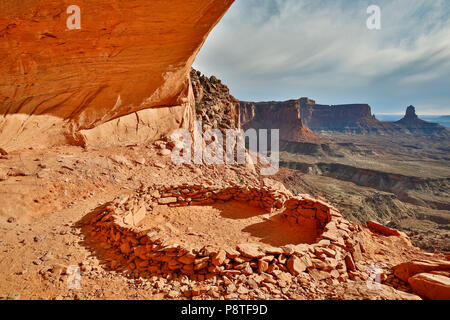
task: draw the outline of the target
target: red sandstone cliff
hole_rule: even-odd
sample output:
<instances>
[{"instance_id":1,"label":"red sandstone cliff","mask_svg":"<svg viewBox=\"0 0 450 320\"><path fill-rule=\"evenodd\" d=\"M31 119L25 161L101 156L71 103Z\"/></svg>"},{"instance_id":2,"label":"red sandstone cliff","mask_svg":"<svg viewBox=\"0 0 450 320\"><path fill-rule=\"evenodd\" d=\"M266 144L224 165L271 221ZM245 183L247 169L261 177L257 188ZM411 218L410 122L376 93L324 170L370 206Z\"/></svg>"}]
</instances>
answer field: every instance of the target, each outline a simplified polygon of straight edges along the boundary
<instances>
[{"instance_id":1,"label":"red sandstone cliff","mask_svg":"<svg viewBox=\"0 0 450 320\"><path fill-rule=\"evenodd\" d=\"M319 140L326 141L313 132L306 126L302 123L302 118L300 114L300 104L298 100L292 100L284 102L261 102L257 103L251 102L241 102L241 123L245 131L250 128L259 129L280 129L280 140L285 141L298 142L302 142L306 141L310 142L321 141Z\"/></svg>"},{"instance_id":2,"label":"red sandstone cliff","mask_svg":"<svg viewBox=\"0 0 450 320\"><path fill-rule=\"evenodd\" d=\"M413 106L408 107L404 118L396 122L384 122L377 120L371 111L371 107L367 104L329 105L322 105L316 104L313 100L306 98L301 98L300 103L301 117L304 124L316 132L326 131L331 131L356 134L388 134L417 135L443 138L448 137L448 130L438 124L424 121L420 119L416 114Z\"/></svg>"},{"instance_id":3,"label":"red sandstone cliff","mask_svg":"<svg viewBox=\"0 0 450 320\"><path fill-rule=\"evenodd\" d=\"M338 105L334 106L328 105L318 105L313 100L306 98L300 98L301 112L301 116L304 124L315 131L333 131L357 133L363 133L381 131L386 130L385 126L373 116L369 104L360 104Z\"/></svg>"},{"instance_id":4,"label":"red sandstone cliff","mask_svg":"<svg viewBox=\"0 0 450 320\"><path fill-rule=\"evenodd\" d=\"M65 22L71 16L67 12L70 3L60 0L30 0L18 2L0 0L0 108L0 147L8 150L65 143L88 144L128 144L157 139L161 135L180 127L190 127L194 118L194 98L189 78L192 62L208 34L231 5L234 0L158 0L148 1L142 0L122 1L116 0L76 1L81 11L81 29L69 30Z\"/></svg>"}]
</instances>

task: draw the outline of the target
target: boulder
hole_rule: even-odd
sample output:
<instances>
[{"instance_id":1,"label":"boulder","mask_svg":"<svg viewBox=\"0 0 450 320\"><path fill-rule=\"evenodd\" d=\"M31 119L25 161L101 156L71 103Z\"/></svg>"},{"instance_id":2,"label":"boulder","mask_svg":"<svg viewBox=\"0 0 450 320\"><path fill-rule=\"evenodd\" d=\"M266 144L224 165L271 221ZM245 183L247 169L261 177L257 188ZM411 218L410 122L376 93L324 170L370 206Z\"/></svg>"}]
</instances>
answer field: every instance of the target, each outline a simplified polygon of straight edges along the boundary
<instances>
[{"instance_id":1,"label":"boulder","mask_svg":"<svg viewBox=\"0 0 450 320\"><path fill-rule=\"evenodd\" d=\"M450 262L446 261L436 261L416 260L411 261L403 263L393 267L394 275L403 281L407 282L409 278L417 274L422 273L429 273L432 271L450 271Z\"/></svg>"},{"instance_id":2,"label":"boulder","mask_svg":"<svg viewBox=\"0 0 450 320\"><path fill-rule=\"evenodd\" d=\"M369 221L367 225L368 227L371 231L379 233L386 236L399 236L401 235L399 231L394 229L389 228L377 222L373 221Z\"/></svg>"},{"instance_id":3,"label":"boulder","mask_svg":"<svg viewBox=\"0 0 450 320\"><path fill-rule=\"evenodd\" d=\"M426 273L421 273L413 276L408 279L408 283L410 284L413 291L416 294L427 299L434 300L450 300L450 278L445 276Z\"/></svg>"}]
</instances>

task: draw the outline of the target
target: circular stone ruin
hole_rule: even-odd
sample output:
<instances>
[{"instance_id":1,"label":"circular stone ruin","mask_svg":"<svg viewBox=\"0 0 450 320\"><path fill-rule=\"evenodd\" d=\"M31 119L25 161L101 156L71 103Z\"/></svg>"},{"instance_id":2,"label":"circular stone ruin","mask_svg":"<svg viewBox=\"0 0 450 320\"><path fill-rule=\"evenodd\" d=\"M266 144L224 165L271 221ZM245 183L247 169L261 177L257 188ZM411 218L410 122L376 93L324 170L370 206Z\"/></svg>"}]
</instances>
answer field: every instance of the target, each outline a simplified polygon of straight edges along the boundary
<instances>
[{"instance_id":1,"label":"circular stone ruin","mask_svg":"<svg viewBox=\"0 0 450 320\"><path fill-rule=\"evenodd\" d=\"M219 274L224 275L261 273L288 272L294 275L307 271L313 276L320 279L331 278L335 281L344 281L347 277L347 272L356 270L355 262L360 258L361 250L355 235L360 227L342 218L336 209L321 198L302 195L295 197L269 187L253 188L231 185L225 188L217 188L210 186L184 184L179 186L160 186L140 189L136 194L124 195L98 208L86 217L84 229L88 241L101 251L111 269L139 276L162 274L183 274L201 279Z\"/></svg>"}]
</instances>

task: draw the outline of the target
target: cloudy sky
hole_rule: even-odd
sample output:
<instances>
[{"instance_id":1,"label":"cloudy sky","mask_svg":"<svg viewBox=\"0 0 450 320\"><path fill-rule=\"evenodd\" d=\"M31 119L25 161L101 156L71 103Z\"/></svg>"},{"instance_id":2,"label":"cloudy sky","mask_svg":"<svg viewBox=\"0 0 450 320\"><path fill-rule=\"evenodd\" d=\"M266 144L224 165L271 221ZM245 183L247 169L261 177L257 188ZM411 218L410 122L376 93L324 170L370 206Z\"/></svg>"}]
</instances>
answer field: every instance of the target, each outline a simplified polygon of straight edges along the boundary
<instances>
[{"instance_id":1,"label":"cloudy sky","mask_svg":"<svg viewBox=\"0 0 450 320\"><path fill-rule=\"evenodd\" d=\"M237 0L210 35L193 66L207 75L215 75L230 87L231 93L240 100L252 101L285 100L307 96L323 104L370 103L375 114L386 114L403 113L407 105L415 105L419 114L450 114L450 0L445 0L259 0ZM377 4L381 10L381 30L371 30L367 29L368 5Z\"/></svg>"}]
</instances>

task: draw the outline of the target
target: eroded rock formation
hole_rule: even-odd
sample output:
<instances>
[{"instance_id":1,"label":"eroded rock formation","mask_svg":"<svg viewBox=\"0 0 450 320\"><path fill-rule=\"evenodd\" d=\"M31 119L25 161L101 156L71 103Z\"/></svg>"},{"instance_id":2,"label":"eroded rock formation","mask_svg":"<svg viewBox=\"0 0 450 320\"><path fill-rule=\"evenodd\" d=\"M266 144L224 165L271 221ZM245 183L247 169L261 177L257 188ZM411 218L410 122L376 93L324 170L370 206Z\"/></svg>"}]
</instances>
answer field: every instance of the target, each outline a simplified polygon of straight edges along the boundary
<instances>
[{"instance_id":1,"label":"eroded rock formation","mask_svg":"<svg viewBox=\"0 0 450 320\"><path fill-rule=\"evenodd\" d=\"M68 142L82 145L89 144L128 144L157 139L160 135L181 127L190 127L194 119L194 98L189 78L192 63L207 35L231 5L234 0L196 0L152 1L136 0L132 1L106 0L93 1L79 0L76 5L80 8L81 28L73 30L67 29L67 3L59 0L31 0L15 2L1 0L0 5L0 121L0 146L7 150L45 146Z\"/></svg>"},{"instance_id":2,"label":"eroded rock formation","mask_svg":"<svg viewBox=\"0 0 450 320\"><path fill-rule=\"evenodd\" d=\"M229 88L218 79L215 76L207 77L201 74L201 72L193 69L190 75L192 85L195 99L195 107L197 116L197 120L202 121L204 130L207 130L213 128L223 130L240 128L240 106L239 101L230 94Z\"/></svg>"},{"instance_id":3,"label":"eroded rock formation","mask_svg":"<svg viewBox=\"0 0 450 320\"><path fill-rule=\"evenodd\" d=\"M365 133L373 131L383 130L383 124L375 118L372 114L370 106L367 104L331 105L319 105L313 100L306 98L299 99L301 107L301 116L304 124L314 131L318 132L323 131L333 131L353 133Z\"/></svg>"},{"instance_id":4,"label":"eroded rock formation","mask_svg":"<svg viewBox=\"0 0 450 320\"><path fill-rule=\"evenodd\" d=\"M444 127L436 123L428 122L423 120L419 118L417 114L414 106L408 106L405 115L402 119L392 124L401 130L413 133L426 134L433 135L448 136L448 130Z\"/></svg>"},{"instance_id":5,"label":"eroded rock formation","mask_svg":"<svg viewBox=\"0 0 450 320\"><path fill-rule=\"evenodd\" d=\"M301 142L306 141L311 142L324 141L327 139L322 139L303 124L300 109L300 104L298 100L292 100L284 102L261 102L257 103L251 102L241 102L241 123L244 130L252 128L257 129L280 129L280 141Z\"/></svg>"},{"instance_id":6,"label":"eroded rock formation","mask_svg":"<svg viewBox=\"0 0 450 320\"><path fill-rule=\"evenodd\" d=\"M378 134L387 135L400 134L408 136L410 134L442 139L448 137L448 130L438 124L421 120L416 114L414 106L409 106L405 116L402 120L395 122L381 122L372 113L371 107L367 104L323 105L317 104L314 100L304 97L298 100L291 100L283 102L241 102L241 121L244 126L259 128L280 128L282 135L282 140L293 142L309 142L326 141L320 139L316 133L328 134L334 132L349 134Z\"/></svg>"}]
</instances>

